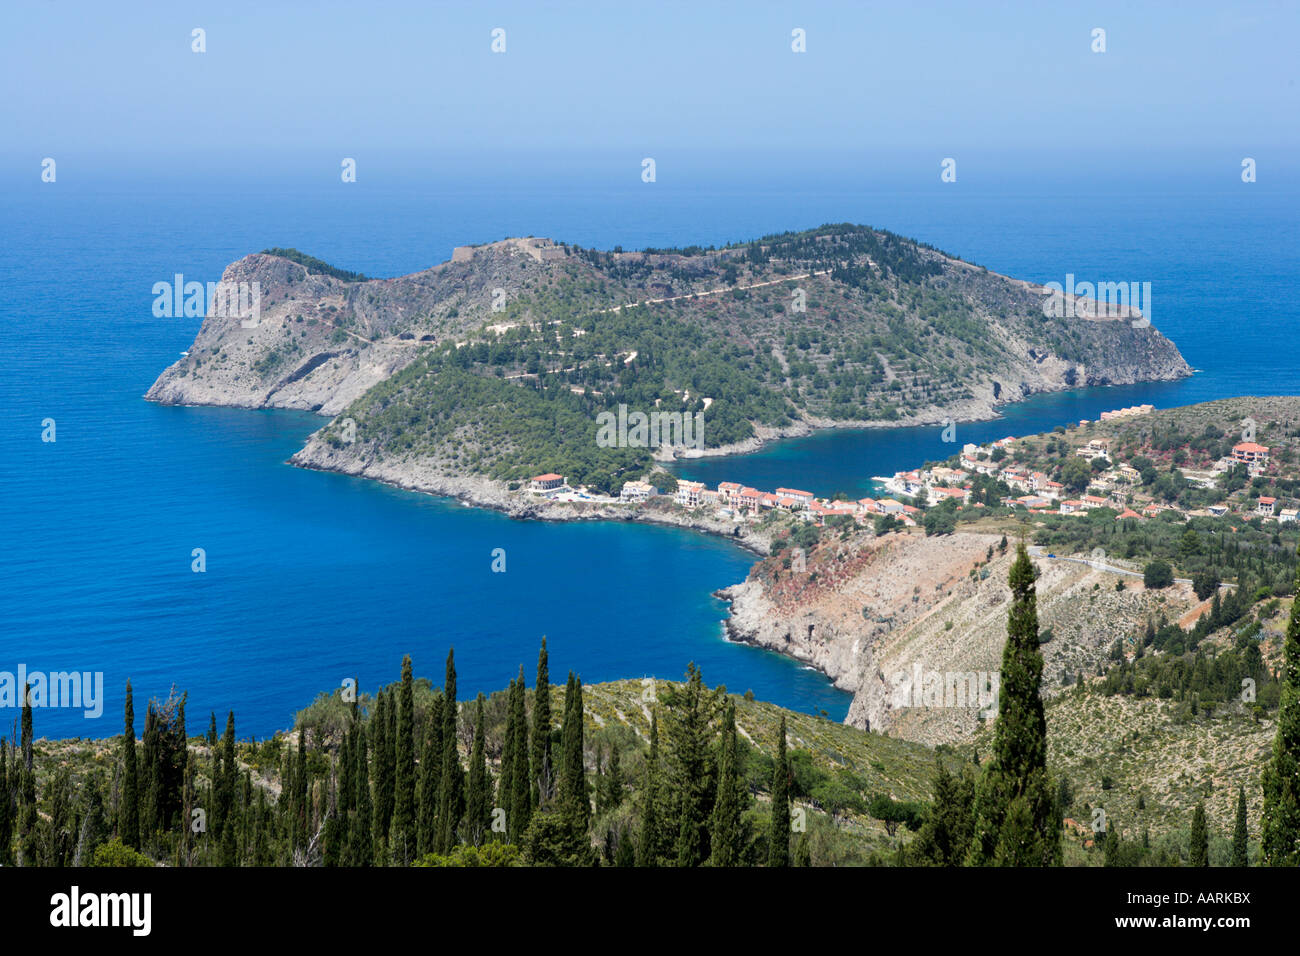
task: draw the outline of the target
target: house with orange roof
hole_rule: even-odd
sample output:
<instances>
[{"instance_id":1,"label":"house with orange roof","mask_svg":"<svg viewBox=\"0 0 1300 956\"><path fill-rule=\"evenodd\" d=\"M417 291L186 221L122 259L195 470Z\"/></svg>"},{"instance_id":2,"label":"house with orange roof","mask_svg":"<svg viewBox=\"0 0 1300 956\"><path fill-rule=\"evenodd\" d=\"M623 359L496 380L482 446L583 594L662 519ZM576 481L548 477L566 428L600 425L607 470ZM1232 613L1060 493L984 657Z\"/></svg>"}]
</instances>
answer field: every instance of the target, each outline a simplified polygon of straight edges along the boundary
<instances>
[{"instance_id":1,"label":"house with orange roof","mask_svg":"<svg viewBox=\"0 0 1300 956\"><path fill-rule=\"evenodd\" d=\"M792 499L801 505L806 507L812 503L814 499L813 493L797 489L783 488L776 488L776 495Z\"/></svg>"},{"instance_id":2,"label":"house with orange roof","mask_svg":"<svg viewBox=\"0 0 1300 956\"><path fill-rule=\"evenodd\" d=\"M530 490L535 491L549 491L561 488L565 482L564 477L558 474L552 473L548 473L535 476L530 480Z\"/></svg>"},{"instance_id":3,"label":"house with orange roof","mask_svg":"<svg viewBox=\"0 0 1300 956\"><path fill-rule=\"evenodd\" d=\"M1242 442L1233 446L1232 455L1234 460L1249 464L1257 463L1262 464L1267 463L1270 453L1270 448L1254 442Z\"/></svg>"},{"instance_id":4,"label":"house with orange roof","mask_svg":"<svg viewBox=\"0 0 1300 956\"><path fill-rule=\"evenodd\" d=\"M1276 497L1261 496L1258 500L1256 511L1259 515L1273 516L1276 512Z\"/></svg>"}]
</instances>

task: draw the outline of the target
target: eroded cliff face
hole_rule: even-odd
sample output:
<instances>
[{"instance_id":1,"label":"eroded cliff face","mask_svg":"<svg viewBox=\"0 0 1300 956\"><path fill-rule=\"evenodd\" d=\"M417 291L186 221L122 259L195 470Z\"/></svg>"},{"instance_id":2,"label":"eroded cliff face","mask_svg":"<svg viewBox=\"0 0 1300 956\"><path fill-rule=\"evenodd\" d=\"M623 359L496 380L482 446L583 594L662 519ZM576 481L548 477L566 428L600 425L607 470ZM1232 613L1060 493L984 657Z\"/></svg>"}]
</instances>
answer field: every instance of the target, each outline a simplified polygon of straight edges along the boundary
<instances>
[{"instance_id":1,"label":"eroded cliff face","mask_svg":"<svg viewBox=\"0 0 1300 956\"><path fill-rule=\"evenodd\" d=\"M720 593L733 603L727 632L734 639L771 649L808 663L854 694L846 722L858 727L931 744L960 741L977 731L982 718L978 699L926 698L924 681L934 676L952 688L954 680L969 689L972 675L996 679L1005 642L1010 591L1006 581L1015 549L999 554L1000 535L963 532L943 537L901 532L875 538L864 532L850 539L820 545L807 558L805 572L782 568L782 558L769 558L757 564L746 581ZM1196 602L1187 588L1164 591L1162 604L1130 577L1125 590L1115 591L1116 576L1075 563L1037 559L1040 575L1036 583L1040 631L1052 636L1042 647L1045 661L1043 692L1048 696L1061 692L1063 676L1095 671L1115 641L1130 636L1158 607L1171 614Z\"/></svg>"}]
</instances>

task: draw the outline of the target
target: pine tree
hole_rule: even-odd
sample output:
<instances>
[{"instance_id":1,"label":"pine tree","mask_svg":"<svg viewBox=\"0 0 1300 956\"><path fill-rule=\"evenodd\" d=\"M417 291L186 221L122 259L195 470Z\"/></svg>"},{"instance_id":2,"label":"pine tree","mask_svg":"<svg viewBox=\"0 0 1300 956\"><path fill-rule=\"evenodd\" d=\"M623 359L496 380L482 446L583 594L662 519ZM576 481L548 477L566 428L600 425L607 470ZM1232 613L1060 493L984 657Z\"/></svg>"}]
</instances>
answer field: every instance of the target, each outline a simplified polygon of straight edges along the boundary
<instances>
[{"instance_id":1,"label":"pine tree","mask_svg":"<svg viewBox=\"0 0 1300 956\"><path fill-rule=\"evenodd\" d=\"M1043 660L1039 649L1034 570L1022 541L1009 574L1012 598L1000 677L999 710L994 730L993 756L985 769L976 793L976 824L970 862L981 865L1024 866L1060 865L1061 859L1060 833L1056 818L1054 793L1047 770L1046 722L1040 689Z\"/></svg>"},{"instance_id":2,"label":"pine tree","mask_svg":"<svg viewBox=\"0 0 1300 956\"><path fill-rule=\"evenodd\" d=\"M537 684L535 693L531 747L532 806L544 806L554 793L554 779L551 749L551 703L547 643L543 636L537 667Z\"/></svg>"},{"instance_id":3,"label":"pine tree","mask_svg":"<svg viewBox=\"0 0 1300 956\"><path fill-rule=\"evenodd\" d=\"M414 860L417 849L416 823L415 742L413 680L411 659L408 654L403 660L396 720L397 738L395 744L395 804L391 844L394 862L407 866Z\"/></svg>"},{"instance_id":4,"label":"pine tree","mask_svg":"<svg viewBox=\"0 0 1300 956\"><path fill-rule=\"evenodd\" d=\"M778 750L773 772L768 862L768 867L787 867L790 863L790 802L789 795L790 773L786 739L786 720L783 713L780 719L778 738Z\"/></svg>"},{"instance_id":5,"label":"pine tree","mask_svg":"<svg viewBox=\"0 0 1300 956\"><path fill-rule=\"evenodd\" d=\"M1262 776L1263 804L1261 831L1262 862L1269 866L1294 867L1300 864L1300 565L1297 570L1297 597L1293 602L1284 644L1284 658L1280 680L1280 705L1271 759Z\"/></svg>"},{"instance_id":6,"label":"pine tree","mask_svg":"<svg viewBox=\"0 0 1300 956\"><path fill-rule=\"evenodd\" d=\"M437 818L440 793L440 778L443 755L442 739L443 725L443 697L439 694L434 696L429 712L424 747L421 760L417 830L417 850L420 857L434 852L437 842Z\"/></svg>"},{"instance_id":7,"label":"pine tree","mask_svg":"<svg viewBox=\"0 0 1300 956\"><path fill-rule=\"evenodd\" d=\"M134 722L133 693L129 679L126 686L126 696L124 714L124 729L121 750L123 780L122 797L118 827L118 833L124 845L133 849L140 849L139 822L140 818Z\"/></svg>"},{"instance_id":8,"label":"pine tree","mask_svg":"<svg viewBox=\"0 0 1300 956\"><path fill-rule=\"evenodd\" d=\"M657 709L652 711L649 750L645 764L645 777L642 789L641 830L636 862L639 867L653 867L659 865L661 837L659 810L659 778L660 770Z\"/></svg>"},{"instance_id":9,"label":"pine tree","mask_svg":"<svg viewBox=\"0 0 1300 956\"><path fill-rule=\"evenodd\" d=\"M1196 867L1208 867L1208 836L1206 815L1203 803L1198 803L1193 813L1191 825L1189 847L1189 866Z\"/></svg>"},{"instance_id":10,"label":"pine tree","mask_svg":"<svg viewBox=\"0 0 1300 956\"><path fill-rule=\"evenodd\" d=\"M1246 800L1243 787L1239 786L1235 825L1232 849L1232 858L1231 865L1235 867L1243 867L1248 866L1248 842L1247 809Z\"/></svg>"},{"instance_id":11,"label":"pine tree","mask_svg":"<svg viewBox=\"0 0 1300 956\"><path fill-rule=\"evenodd\" d=\"M444 687L444 720L442 738L443 756L440 774L440 784L437 839L434 852L447 853L455 846L457 832L464 809L464 772L460 761L458 749L458 714L456 676L454 661L454 648L447 657Z\"/></svg>"},{"instance_id":12,"label":"pine tree","mask_svg":"<svg viewBox=\"0 0 1300 956\"><path fill-rule=\"evenodd\" d=\"M740 865L744 849L744 836L742 822L745 790L743 782L740 778L734 703L728 700L724 713L718 760L718 777L715 802L712 810L710 842L711 852L710 865L722 867L734 867Z\"/></svg>"},{"instance_id":13,"label":"pine tree","mask_svg":"<svg viewBox=\"0 0 1300 956\"><path fill-rule=\"evenodd\" d=\"M490 783L486 762L486 739L484 708L485 696L480 692L476 698L475 727L467 780L465 833L466 841L475 847L481 845L490 831Z\"/></svg>"}]
</instances>

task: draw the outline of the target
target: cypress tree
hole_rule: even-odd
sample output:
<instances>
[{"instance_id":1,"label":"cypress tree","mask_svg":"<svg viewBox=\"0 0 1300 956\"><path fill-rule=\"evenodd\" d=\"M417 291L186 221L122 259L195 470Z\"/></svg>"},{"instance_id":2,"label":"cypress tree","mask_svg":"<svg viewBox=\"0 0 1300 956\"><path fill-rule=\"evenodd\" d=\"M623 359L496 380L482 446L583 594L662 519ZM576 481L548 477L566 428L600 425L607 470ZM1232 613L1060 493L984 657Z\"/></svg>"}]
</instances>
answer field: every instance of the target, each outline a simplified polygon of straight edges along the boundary
<instances>
[{"instance_id":1,"label":"cypress tree","mask_svg":"<svg viewBox=\"0 0 1300 956\"><path fill-rule=\"evenodd\" d=\"M21 865L38 866L38 832L40 820L37 807L37 793L34 767L33 740L33 719L29 685L25 684L21 722L22 771L19 788L21 815L19 820Z\"/></svg>"},{"instance_id":2,"label":"cypress tree","mask_svg":"<svg viewBox=\"0 0 1300 956\"><path fill-rule=\"evenodd\" d=\"M611 744L609 759L602 782L602 802L605 813L614 810L621 806L624 796L624 782L621 770L619 747L615 744Z\"/></svg>"},{"instance_id":3,"label":"cypress tree","mask_svg":"<svg viewBox=\"0 0 1300 956\"><path fill-rule=\"evenodd\" d=\"M210 752L215 754L216 749L219 739L214 710L210 712L210 723L206 738Z\"/></svg>"},{"instance_id":4,"label":"cypress tree","mask_svg":"<svg viewBox=\"0 0 1300 956\"><path fill-rule=\"evenodd\" d=\"M1189 865L1193 867L1208 867L1208 836L1206 815L1203 803L1198 803L1193 813L1191 825L1189 848Z\"/></svg>"},{"instance_id":5,"label":"cypress tree","mask_svg":"<svg viewBox=\"0 0 1300 956\"><path fill-rule=\"evenodd\" d=\"M157 717L153 701L147 704L142 743L139 777L141 796L141 839L147 846L153 846L159 826L158 807L161 796L160 790Z\"/></svg>"},{"instance_id":6,"label":"cypress tree","mask_svg":"<svg viewBox=\"0 0 1300 956\"><path fill-rule=\"evenodd\" d=\"M516 689L516 681L512 678L509 683L506 698L506 722L499 773L497 780L494 806L504 811L506 816L507 834L509 831L509 820L513 810L512 805L514 778L513 773L516 744L516 718L514 708Z\"/></svg>"},{"instance_id":7,"label":"cypress tree","mask_svg":"<svg viewBox=\"0 0 1300 956\"><path fill-rule=\"evenodd\" d=\"M126 687L126 696L124 712L124 729L121 750L121 759L123 766L123 781L122 798L118 826L118 833L124 845L137 850L140 846L139 821L139 803L134 723L133 697L131 684L128 679Z\"/></svg>"},{"instance_id":8,"label":"cypress tree","mask_svg":"<svg viewBox=\"0 0 1300 956\"><path fill-rule=\"evenodd\" d=\"M807 833L803 833L795 843L794 857L792 865L796 867L812 867L810 846Z\"/></svg>"},{"instance_id":9,"label":"cypress tree","mask_svg":"<svg viewBox=\"0 0 1300 956\"><path fill-rule=\"evenodd\" d=\"M1271 759L1262 776L1263 802L1261 829L1262 858L1265 865L1291 867L1300 866L1300 564L1297 568L1297 596L1293 602L1284 644L1284 658L1280 680L1280 705Z\"/></svg>"},{"instance_id":10,"label":"cypress tree","mask_svg":"<svg viewBox=\"0 0 1300 956\"><path fill-rule=\"evenodd\" d=\"M349 834L349 865L356 867L368 867L374 863L374 851L372 839L372 803L367 742L367 731L365 725L358 724L355 751L355 766L353 776L355 791L354 803L356 808Z\"/></svg>"},{"instance_id":11,"label":"cypress tree","mask_svg":"<svg viewBox=\"0 0 1300 956\"><path fill-rule=\"evenodd\" d=\"M412 665L409 655L404 657L396 718L395 769L395 804L391 843L394 862L409 866L417 853L415 759L414 753L415 739Z\"/></svg>"},{"instance_id":12,"label":"cypress tree","mask_svg":"<svg viewBox=\"0 0 1300 956\"><path fill-rule=\"evenodd\" d=\"M1232 851L1232 860L1231 865L1235 867L1243 867L1248 866L1248 843L1247 808L1244 787L1239 787Z\"/></svg>"},{"instance_id":13,"label":"cypress tree","mask_svg":"<svg viewBox=\"0 0 1300 956\"><path fill-rule=\"evenodd\" d=\"M584 732L583 725L584 711L581 682L570 670L565 698L565 712L562 731L561 801L570 826L577 833L585 834L589 828L591 808L587 791L584 761Z\"/></svg>"},{"instance_id":14,"label":"cypress tree","mask_svg":"<svg viewBox=\"0 0 1300 956\"><path fill-rule=\"evenodd\" d=\"M310 825L311 808L309 799L310 785L310 771L307 761L306 745L307 727L299 730L298 739L297 759L295 763L296 771L293 781L294 839L294 847L305 852L308 844ZM227 726L227 737L231 741L228 756L223 762L228 762L229 785L233 794L236 770L233 765L233 714Z\"/></svg>"},{"instance_id":15,"label":"cypress tree","mask_svg":"<svg viewBox=\"0 0 1300 956\"><path fill-rule=\"evenodd\" d=\"M0 867L12 865L12 843L14 827L14 803L11 796L8 766L8 741L0 737Z\"/></svg>"},{"instance_id":16,"label":"cypress tree","mask_svg":"<svg viewBox=\"0 0 1300 956\"><path fill-rule=\"evenodd\" d=\"M742 820L744 791L739 772L734 702L728 700L724 712L718 760L718 777L715 802L712 810L710 842L711 852L709 864L720 867L734 867L740 865L744 847Z\"/></svg>"},{"instance_id":17,"label":"cypress tree","mask_svg":"<svg viewBox=\"0 0 1300 956\"><path fill-rule=\"evenodd\" d=\"M475 728L468 773L466 804L465 834L467 842L475 846L481 845L489 832L491 808L489 799L490 785L486 763L485 736L484 695L480 692L476 699Z\"/></svg>"},{"instance_id":18,"label":"cypress tree","mask_svg":"<svg viewBox=\"0 0 1300 956\"><path fill-rule=\"evenodd\" d=\"M376 852L382 843L386 849L396 803L396 703L389 691L379 693L375 715L372 719L373 728L372 747L374 755L374 828Z\"/></svg>"},{"instance_id":19,"label":"cypress tree","mask_svg":"<svg viewBox=\"0 0 1300 956\"><path fill-rule=\"evenodd\" d=\"M954 867L963 865L970 848L974 822L972 812L975 791L974 764L968 764L959 775L950 774L940 761L933 783L933 794L931 807L911 848L917 859L932 865Z\"/></svg>"},{"instance_id":20,"label":"cypress tree","mask_svg":"<svg viewBox=\"0 0 1300 956\"><path fill-rule=\"evenodd\" d=\"M535 779L531 767L526 709L526 689L522 665L515 683L515 696L511 708L514 721L516 738L515 747L515 756L512 767L512 793L507 814L507 833L509 841L517 845L521 843L531 821L534 804L533 788Z\"/></svg>"},{"instance_id":21,"label":"cypress tree","mask_svg":"<svg viewBox=\"0 0 1300 956\"><path fill-rule=\"evenodd\" d=\"M787 752L786 735L786 719L782 713L779 727L777 756L773 772L768 863L768 867L787 867L790 863L790 811L789 788L790 769Z\"/></svg>"},{"instance_id":22,"label":"cypress tree","mask_svg":"<svg viewBox=\"0 0 1300 956\"><path fill-rule=\"evenodd\" d=\"M678 803L678 815L676 830L676 862L679 867L701 866L709 857L708 815L712 804L710 794L713 784L709 755L709 737L710 711L699 668L692 662L688 669L688 680L684 690L671 692L668 711L668 727L672 761L672 784Z\"/></svg>"},{"instance_id":23,"label":"cypress tree","mask_svg":"<svg viewBox=\"0 0 1300 956\"><path fill-rule=\"evenodd\" d=\"M443 752L441 765L437 837L435 851L441 853L447 853L455 846L457 830L464 810L464 772L460 761L458 749L458 715L456 677L454 662L454 649L451 649L447 659L444 687L444 719L442 739Z\"/></svg>"},{"instance_id":24,"label":"cypress tree","mask_svg":"<svg viewBox=\"0 0 1300 956\"><path fill-rule=\"evenodd\" d=\"M551 706L547 644L545 635L542 639L537 668L537 684L535 693L531 749L532 793L532 806L543 806L549 801L554 792L553 767L551 753Z\"/></svg>"},{"instance_id":25,"label":"cypress tree","mask_svg":"<svg viewBox=\"0 0 1300 956\"><path fill-rule=\"evenodd\" d=\"M650 744L645 766L645 780L642 788L643 798L640 838L637 856L637 865L643 867L659 866L660 844L661 838L659 812L659 748L657 710L653 710L651 717Z\"/></svg>"},{"instance_id":26,"label":"cypress tree","mask_svg":"<svg viewBox=\"0 0 1300 956\"><path fill-rule=\"evenodd\" d=\"M235 814L237 775L235 752L235 728L233 711L229 711L225 733L222 739L222 777L218 799L221 810L221 866L236 866L236 831L239 822Z\"/></svg>"},{"instance_id":27,"label":"cypress tree","mask_svg":"<svg viewBox=\"0 0 1300 956\"><path fill-rule=\"evenodd\" d=\"M1056 820L1054 792L1046 768L1047 749L1045 713L1039 691L1044 660L1039 649L1034 569L1022 541L1009 574L1012 598L1001 668L998 717L994 729L993 757L985 768L976 796L976 823L970 861L979 865L1030 866L1060 865L1061 859L1060 833Z\"/></svg>"},{"instance_id":28,"label":"cypress tree","mask_svg":"<svg viewBox=\"0 0 1300 956\"><path fill-rule=\"evenodd\" d=\"M421 857L435 851L437 836L437 819L440 790L440 776L442 759L443 701L439 694L434 696L428 717L425 742L421 760L417 830L417 850Z\"/></svg>"}]
</instances>

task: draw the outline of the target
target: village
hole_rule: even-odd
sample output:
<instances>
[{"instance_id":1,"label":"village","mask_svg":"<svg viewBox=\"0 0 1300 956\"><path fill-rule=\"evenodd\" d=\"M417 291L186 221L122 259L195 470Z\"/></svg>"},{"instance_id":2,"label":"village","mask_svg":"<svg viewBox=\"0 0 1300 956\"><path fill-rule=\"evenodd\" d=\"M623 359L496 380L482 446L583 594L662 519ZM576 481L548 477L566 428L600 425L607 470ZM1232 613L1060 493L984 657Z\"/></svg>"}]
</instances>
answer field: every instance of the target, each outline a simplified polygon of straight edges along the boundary
<instances>
[{"instance_id":1,"label":"village","mask_svg":"<svg viewBox=\"0 0 1300 956\"><path fill-rule=\"evenodd\" d=\"M1182 510L1143 490L1142 473L1129 462L1112 462L1111 440L1095 437L1073 448L1073 456L1087 462L1091 472L1081 490L1018 461L1016 444L1027 440L1007 436L984 446L966 443L953 465L937 465L872 479L885 495L848 500L822 498L809 491L784 487L768 491L725 480L712 490L701 482L678 479L674 490L663 491L645 478L625 482L617 498L601 495L581 486L572 488L561 474L548 473L532 477L527 490L555 501L638 504L663 497L688 510L704 509L720 518L756 523L773 511L787 512L819 526L834 518L846 518L865 526L885 516L908 528L920 525L924 511L954 500L957 510L988 507L977 485L987 487L994 481L1012 492L997 499L1000 506L1033 514L1083 515L1100 508L1115 510L1115 520L1146 520L1167 512L1181 520L1196 517L1221 517L1232 514L1285 524L1297 521L1297 508L1273 496L1250 497L1245 488L1201 508ZM1181 473L1191 487L1209 490L1221 488L1220 478L1241 467L1251 479L1270 473L1270 447L1244 439L1232 446L1231 453L1204 470L1185 470ZM1152 405L1142 405L1101 413L1101 422L1150 414Z\"/></svg>"}]
</instances>

